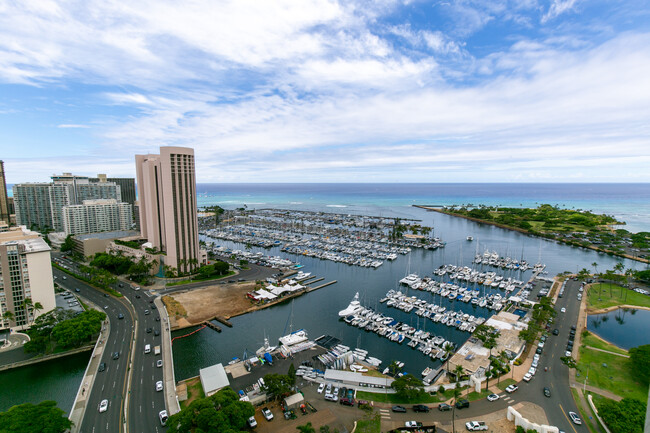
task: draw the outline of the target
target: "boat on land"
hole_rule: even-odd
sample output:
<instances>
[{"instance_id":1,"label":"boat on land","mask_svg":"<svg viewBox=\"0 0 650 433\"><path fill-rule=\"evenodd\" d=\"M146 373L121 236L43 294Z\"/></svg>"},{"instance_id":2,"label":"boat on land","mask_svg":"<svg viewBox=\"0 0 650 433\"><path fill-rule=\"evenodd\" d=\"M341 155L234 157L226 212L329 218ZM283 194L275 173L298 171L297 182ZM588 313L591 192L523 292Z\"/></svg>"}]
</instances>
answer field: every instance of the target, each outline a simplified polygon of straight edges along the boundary
<instances>
[{"instance_id":1,"label":"boat on land","mask_svg":"<svg viewBox=\"0 0 650 433\"><path fill-rule=\"evenodd\" d=\"M298 344L308 340L307 334L305 330L301 329L279 338L280 343L286 346L290 346Z\"/></svg>"},{"instance_id":2,"label":"boat on land","mask_svg":"<svg viewBox=\"0 0 650 433\"><path fill-rule=\"evenodd\" d=\"M360 311L363 307L360 305L359 298L359 293L357 292L354 297L350 304L343 310L339 311L338 315L340 316L338 317L346 317L350 315L353 315Z\"/></svg>"}]
</instances>

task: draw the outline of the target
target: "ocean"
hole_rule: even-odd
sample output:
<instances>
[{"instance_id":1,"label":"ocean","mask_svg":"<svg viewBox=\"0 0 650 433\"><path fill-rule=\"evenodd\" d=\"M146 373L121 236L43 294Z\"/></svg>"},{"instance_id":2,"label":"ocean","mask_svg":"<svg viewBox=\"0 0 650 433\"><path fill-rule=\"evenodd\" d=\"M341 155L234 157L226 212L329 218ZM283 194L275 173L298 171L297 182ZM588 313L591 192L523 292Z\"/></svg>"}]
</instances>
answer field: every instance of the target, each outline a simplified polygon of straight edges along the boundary
<instances>
[{"instance_id":1,"label":"ocean","mask_svg":"<svg viewBox=\"0 0 650 433\"><path fill-rule=\"evenodd\" d=\"M541 204L548 204L609 214L626 223L626 229L632 232L650 231L650 184L540 183L434 183L378 183L284 184L280 183L258 184L212 184L197 184L198 206L217 205L227 208L246 206L250 208L281 208L382 215L389 209L391 213L412 205L434 205L471 204L498 205L512 207L535 207Z\"/></svg>"}]
</instances>

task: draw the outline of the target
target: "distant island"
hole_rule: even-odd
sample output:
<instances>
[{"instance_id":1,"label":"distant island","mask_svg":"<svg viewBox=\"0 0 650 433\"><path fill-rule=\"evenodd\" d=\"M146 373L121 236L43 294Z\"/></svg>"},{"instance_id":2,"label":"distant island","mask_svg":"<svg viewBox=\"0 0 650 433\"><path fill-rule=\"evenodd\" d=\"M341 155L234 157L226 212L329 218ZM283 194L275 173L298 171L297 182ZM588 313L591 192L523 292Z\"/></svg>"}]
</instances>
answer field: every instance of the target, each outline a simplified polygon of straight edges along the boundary
<instances>
[{"instance_id":1,"label":"distant island","mask_svg":"<svg viewBox=\"0 0 650 433\"><path fill-rule=\"evenodd\" d=\"M650 263L650 232L632 233L617 226L625 225L625 222L618 221L613 216L593 213L586 210L564 209L548 204L543 204L536 208L515 208L479 205L430 206L414 205L417 207L467 219L558 241L573 246L587 248L609 254L643 262Z\"/></svg>"}]
</instances>

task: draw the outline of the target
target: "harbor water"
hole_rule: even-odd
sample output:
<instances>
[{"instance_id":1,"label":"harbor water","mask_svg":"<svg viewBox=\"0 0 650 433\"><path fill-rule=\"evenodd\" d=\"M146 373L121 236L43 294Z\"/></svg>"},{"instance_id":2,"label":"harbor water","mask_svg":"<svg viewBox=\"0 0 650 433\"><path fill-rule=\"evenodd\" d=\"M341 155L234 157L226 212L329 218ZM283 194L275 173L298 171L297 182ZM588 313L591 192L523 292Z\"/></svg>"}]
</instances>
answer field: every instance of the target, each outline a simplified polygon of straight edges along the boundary
<instances>
[{"instance_id":1,"label":"harbor water","mask_svg":"<svg viewBox=\"0 0 650 433\"><path fill-rule=\"evenodd\" d=\"M339 338L346 346L368 349L371 355L384 361L383 367L393 360L405 362L405 370L418 376L425 367L436 367L440 364L404 344L398 344L376 334L353 327L339 319L338 312L347 306L356 292L360 293L361 304L419 329L424 329L459 345L469 337L469 333L445 326L417 316L414 311L406 313L379 303L389 289L399 289L398 281L409 273L417 273L420 277L431 276L433 270L444 264L470 266L475 255L488 249L513 258L544 263L549 276L565 271L575 272L583 268L591 269L591 263L598 262L599 269L612 268L618 259L589 250L576 248L502 229L409 206L381 207L381 216L419 219L423 225L433 226L435 235L446 241L447 246L434 251L415 249L408 255L400 255L395 261L386 261L377 269L363 268L315 258L280 252L279 248L250 248L251 253L259 251L267 255L280 255L303 264L302 270L324 278L323 282L338 280L336 284L315 291L283 304L231 319L234 327L219 333L205 329L189 337L176 340L173 346L176 380L198 375L199 369L218 363L226 363L233 358L253 353L262 345L266 336L274 345L278 338L291 330L306 329L313 340L323 334ZM489 317L490 311L459 301L445 301L442 305L477 316ZM497 270L498 274L526 281L530 278L531 272ZM439 302L439 297L427 292L412 290L408 293L430 302ZM216 239L214 244L233 249L246 249L245 245ZM351 209L328 208L323 211L348 213ZM635 262L623 260L625 267L642 266ZM183 335L190 330L175 331L174 336ZM467 235L473 236L474 242L467 241Z\"/></svg>"}]
</instances>

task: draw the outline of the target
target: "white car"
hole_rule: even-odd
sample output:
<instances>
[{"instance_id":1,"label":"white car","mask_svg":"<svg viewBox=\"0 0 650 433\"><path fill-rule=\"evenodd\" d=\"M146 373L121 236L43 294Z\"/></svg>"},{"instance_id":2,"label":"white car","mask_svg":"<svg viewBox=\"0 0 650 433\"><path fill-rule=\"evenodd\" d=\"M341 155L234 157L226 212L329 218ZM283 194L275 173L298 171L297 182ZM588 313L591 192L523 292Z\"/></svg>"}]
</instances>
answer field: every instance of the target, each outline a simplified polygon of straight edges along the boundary
<instances>
[{"instance_id":1,"label":"white car","mask_svg":"<svg viewBox=\"0 0 650 433\"><path fill-rule=\"evenodd\" d=\"M539 348L543 348L545 344L543 341L540 341L538 344L538 346Z\"/></svg>"},{"instance_id":2,"label":"white car","mask_svg":"<svg viewBox=\"0 0 650 433\"><path fill-rule=\"evenodd\" d=\"M495 401L499 399L499 395L495 394L491 394L487 396L487 400L493 402L491 401Z\"/></svg>"},{"instance_id":3,"label":"white car","mask_svg":"<svg viewBox=\"0 0 650 433\"><path fill-rule=\"evenodd\" d=\"M472 421L466 423L466 429L469 431L487 431L488 427L486 423L481 421Z\"/></svg>"},{"instance_id":4,"label":"white car","mask_svg":"<svg viewBox=\"0 0 650 433\"><path fill-rule=\"evenodd\" d=\"M506 392L511 393L515 392L518 388L519 387L513 384L511 385L509 385L505 390Z\"/></svg>"},{"instance_id":5,"label":"white car","mask_svg":"<svg viewBox=\"0 0 650 433\"><path fill-rule=\"evenodd\" d=\"M262 409L262 413L264 417L267 421L271 421L274 417L271 411L266 407Z\"/></svg>"},{"instance_id":6,"label":"white car","mask_svg":"<svg viewBox=\"0 0 650 433\"><path fill-rule=\"evenodd\" d=\"M536 368L535 367L531 367L528 372L528 374L530 374L534 376L536 372Z\"/></svg>"},{"instance_id":7,"label":"white car","mask_svg":"<svg viewBox=\"0 0 650 433\"><path fill-rule=\"evenodd\" d=\"M106 411L107 411L108 405L108 401L109 400L106 399L102 400L99 406L99 412L102 413Z\"/></svg>"},{"instance_id":8,"label":"white car","mask_svg":"<svg viewBox=\"0 0 650 433\"><path fill-rule=\"evenodd\" d=\"M162 426L165 426L168 419L168 415L166 410L163 410L159 412L159 418Z\"/></svg>"},{"instance_id":9,"label":"white car","mask_svg":"<svg viewBox=\"0 0 650 433\"><path fill-rule=\"evenodd\" d=\"M566 313L566 308L562 307L560 311L562 312L560 313Z\"/></svg>"},{"instance_id":10,"label":"white car","mask_svg":"<svg viewBox=\"0 0 650 433\"><path fill-rule=\"evenodd\" d=\"M321 383L318 388L317 391L320 395L322 393L325 388L325 383Z\"/></svg>"},{"instance_id":11,"label":"white car","mask_svg":"<svg viewBox=\"0 0 650 433\"><path fill-rule=\"evenodd\" d=\"M248 420L247 422L249 427L252 428L256 427L257 425L257 424L256 420L254 416L251 416Z\"/></svg>"},{"instance_id":12,"label":"white car","mask_svg":"<svg viewBox=\"0 0 650 433\"><path fill-rule=\"evenodd\" d=\"M533 360L532 365L531 363L531 367L536 368L538 367L538 360Z\"/></svg>"},{"instance_id":13,"label":"white car","mask_svg":"<svg viewBox=\"0 0 650 433\"><path fill-rule=\"evenodd\" d=\"M157 381L155 385L156 392L157 391L162 391L163 389L163 382L161 381Z\"/></svg>"},{"instance_id":14,"label":"white car","mask_svg":"<svg viewBox=\"0 0 650 433\"><path fill-rule=\"evenodd\" d=\"M422 423L415 421L406 421L405 424L406 427L421 427L422 425Z\"/></svg>"},{"instance_id":15,"label":"white car","mask_svg":"<svg viewBox=\"0 0 650 433\"><path fill-rule=\"evenodd\" d=\"M572 356L572 352L570 351L566 351L565 354L566 357L570 357Z\"/></svg>"},{"instance_id":16,"label":"white car","mask_svg":"<svg viewBox=\"0 0 650 433\"><path fill-rule=\"evenodd\" d=\"M523 378L524 381L529 382L532 378L534 376L529 373L526 373Z\"/></svg>"},{"instance_id":17,"label":"white car","mask_svg":"<svg viewBox=\"0 0 650 433\"><path fill-rule=\"evenodd\" d=\"M581 420L578 415L574 412L569 412L569 416L573 422L573 423L577 425L582 425Z\"/></svg>"}]
</instances>

